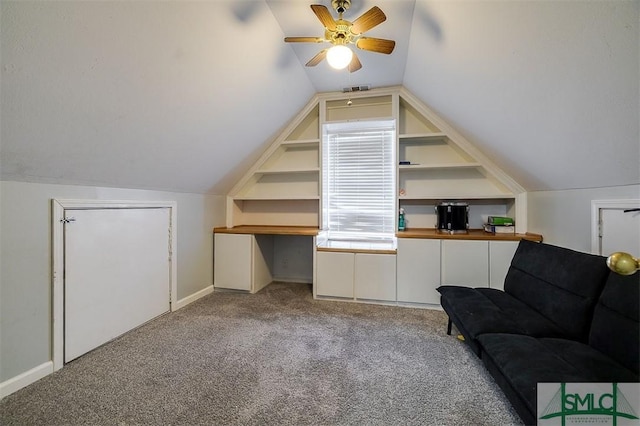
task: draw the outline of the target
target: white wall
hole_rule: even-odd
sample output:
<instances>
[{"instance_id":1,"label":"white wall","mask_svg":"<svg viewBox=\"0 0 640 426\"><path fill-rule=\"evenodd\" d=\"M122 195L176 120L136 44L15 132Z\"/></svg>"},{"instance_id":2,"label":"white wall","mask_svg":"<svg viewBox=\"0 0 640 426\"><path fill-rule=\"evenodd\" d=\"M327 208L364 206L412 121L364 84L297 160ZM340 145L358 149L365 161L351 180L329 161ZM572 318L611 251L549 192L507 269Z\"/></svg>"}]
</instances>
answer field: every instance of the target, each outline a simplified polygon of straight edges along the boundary
<instances>
[{"instance_id":1,"label":"white wall","mask_svg":"<svg viewBox=\"0 0 640 426\"><path fill-rule=\"evenodd\" d=\"M416 0L404 86L429 106L528 191L546 191L609 186L634 185L640 183L640 119L640 59L639 55L640 1L468 1Z\"/></svg>"},{"instance_id":2,"label":"white wall","mask_svg":"<svg viewBox=\"0 0 640 426\"><path fill-rule=\"evenodd\" d=\"M0 102L2 150L0 173L2 180L152 189L196 193L225 193L248 166L244 161L255 159L263 144L302 108L315 92L291 47L282 42L284 34L264 1L215 0L211 1L0 1L0 49L2 53L1 96ZM249 117L251 125L242 125Z\"/></svg>"},{"instance_id":3,"label":"white wall","mask_svg":"<svg viewBox=\"0 0 640 426\"><path fill-rule=\"evenodd\" d=\"M220 196L111 188L27 183L2 181L0 188L0 383L51 360L51 291L52 285L51 268L51 199L132 200L177 201L177 275L178 301L213 284L212 259L212 227L225 225L224 197Z\"/></svg>"},{"instance_id":4,"label":"white wall","mask_svg":"<svg viewBox=\"0 0 640 426\"><path fill-rule=\"evenodd\" d=\"M640 185L623 186L555 191L547 191L529 192L528 197L528 231L542 234L545 242L552 244L566 247L585 252L591 252L591 200L640 199Z\"/></svg>"}]
</instances>

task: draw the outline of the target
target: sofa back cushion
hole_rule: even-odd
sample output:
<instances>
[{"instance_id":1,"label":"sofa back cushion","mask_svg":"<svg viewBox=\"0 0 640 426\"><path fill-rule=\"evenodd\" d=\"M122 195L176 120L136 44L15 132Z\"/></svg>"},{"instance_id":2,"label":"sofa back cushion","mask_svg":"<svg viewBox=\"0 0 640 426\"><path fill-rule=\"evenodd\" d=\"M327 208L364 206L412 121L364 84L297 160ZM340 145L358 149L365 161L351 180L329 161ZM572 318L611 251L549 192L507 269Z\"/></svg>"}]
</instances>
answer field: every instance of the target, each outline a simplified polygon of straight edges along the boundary
<instances>
[{"instance_id":1,"label":"sofa back cushion","mask_svg":"<svg viewBox=\"0 0 640 426\"><path fill-rule=\"evenodd\" d=\"M594 311L593 319L589 337L589 345L610 357L637 374L639 373L640 333L639 321L640 301L640 272L630 276L624 276L612 273L609 277Z\"/></svg>"},{"instance_id":2,"label":"sofa back cushion","mask_svg":"<svg viewBox=\"0 0 640 426\"><path fill-rule=\"evenodd\" d=\"M505 291L537 311L566 332L566 338L587 342L593 311L609 273L604 257L580 252L547 244L522 240L517 249L505 279Z\"/></svg>"}]
</instances>

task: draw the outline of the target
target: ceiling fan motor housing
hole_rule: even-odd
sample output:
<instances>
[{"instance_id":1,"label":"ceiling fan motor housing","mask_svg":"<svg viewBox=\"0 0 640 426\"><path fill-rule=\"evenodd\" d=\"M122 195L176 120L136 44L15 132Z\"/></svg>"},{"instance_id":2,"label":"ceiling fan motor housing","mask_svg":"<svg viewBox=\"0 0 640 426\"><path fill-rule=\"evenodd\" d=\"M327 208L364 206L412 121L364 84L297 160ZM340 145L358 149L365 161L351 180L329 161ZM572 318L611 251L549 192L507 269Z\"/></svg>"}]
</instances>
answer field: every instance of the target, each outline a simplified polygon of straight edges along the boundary
<instances>
[{"instance_id":1,"label":"ceiling fan motor housing","mask_svg":"<svg viewBox=\"0 0 640 426\"><path fill-rule=\"evenodd\" d=\"M350 8L351 1L349 0L332 0L332 6L337 13L341 14L343 13Z\"/></svg>"}]
</instances>

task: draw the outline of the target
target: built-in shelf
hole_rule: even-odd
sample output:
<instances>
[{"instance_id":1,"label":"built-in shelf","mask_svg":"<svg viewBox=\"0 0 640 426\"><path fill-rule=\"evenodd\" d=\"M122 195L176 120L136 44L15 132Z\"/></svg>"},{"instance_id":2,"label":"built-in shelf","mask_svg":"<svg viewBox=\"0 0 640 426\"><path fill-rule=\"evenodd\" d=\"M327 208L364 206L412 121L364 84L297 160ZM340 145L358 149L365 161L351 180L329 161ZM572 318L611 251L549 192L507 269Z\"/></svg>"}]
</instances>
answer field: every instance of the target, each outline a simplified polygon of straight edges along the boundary
<instances>
[{"instance_id":1,"label":"built-in shelf","mask_svg":"<svg viewBox=\"0 0 640 426\"><path fill-rule=\"evenodd\" d=\"M278 174L298 174L315 173L319 173L319 169L317 166L316 168L300 169L270 169L258 170L254 173L257 175Z\"/></svg>"},{"instance_id":2,"label":"built-in shelf","mask_svg":"<svg viewBox=\"0 0 640 426\"><path fill-rule=\"evenodd\" d=\"M293 200L319 200L320 198L319 196L297 195L273 195L267 196L262 197L258 196L253 197L251 196L246 196L234 197L233 200L244 201L270 201Z\"/></svg>"},{"instance_id":3,"label":"built-in shelf","mask_svg":"<svg viewBox=\"0 0 640 426\"><path fill-rule=\"evenodd\" d=\"M411 162L397 166L397 208L404 208L409 227L433 227L435 223L434 205L442 201L464 200L470 204L470 222L480 228L486 215L507 215L516 218L516 226L522 222L526 227L526 210L520 206L524 190L520 186L425 105L402 87L375 89L366 92L317 94L265 151L261 157L229 193L227 212L227 226L250 225L282 225L290 222L299 225L320 227L322 206L322 171L322 125L332 122L342 122L391 118L396 120L398 134L396 156L398 162ZM520 227L517 232L525 232L526 228Z\"/></svg>"},{"instance_id":4,"label":"built-in shelf","mask_svg":"<svg viewBox=\"0 0 640 426\"><path fill-rule=\"evenodd\" d=\"M438 139L442 139L447 137L446 133L438 132L428 132L430 133L410 134L399 134L399 138L402 144L413 140L420 141L418 140Z\"/></svg>"},{"instance_id":5,"label":"built-in shelf","mask_svg":"<svg viewBox=\"0 0 640 426\"><path fill-rule=\"evenodd\" d=\"M439 202L445 200L451 200L453 199L463 201L486 200L491 200L500 203L506 200L514 200L516 197L510 194L504 194L482 195L467 193L459 193L452 197L450 193L443 197L443 194L428 195L414 196L398 196L399 200L419 200L427 202Z\"/></svg>"},{"instance_id":6,"label":"built-in shelf","mask_svg":"<svg viewBox=\"0 0 640 426\"><path fill-rule=\"evenodd\" d=\"M281 143L281 146L286 146L307 147L318 147L321 140L317 139L312 139L310 140L286 140Z\"/></svg>"},{"instance_id":7,"label":"built-in shelf","mask_svg":"<svg viewBox=\"0 0 640 426\"><path fill-rule=\"evenodd\" d=\"M391 94L379 96L372 93L368 96L362 97L357 97L346 95L337 99L325 100L325 122L356 120L368 120L393 117L393 97Z\"/></svg>"},{"instance_id":8,"label":"built-in shelf","mask_svg":"<svg viewBox=\"0 0 640 426\"><path fill-rule=\"evenodd\" d=\"M470 163L454 163L432 164L427 165L421 164L399 165L399 170L403 172L418 171L424 170L443 169L468 168L476 168L481 167L481 163L468 162Z\"/></svg>"}]
</instances>

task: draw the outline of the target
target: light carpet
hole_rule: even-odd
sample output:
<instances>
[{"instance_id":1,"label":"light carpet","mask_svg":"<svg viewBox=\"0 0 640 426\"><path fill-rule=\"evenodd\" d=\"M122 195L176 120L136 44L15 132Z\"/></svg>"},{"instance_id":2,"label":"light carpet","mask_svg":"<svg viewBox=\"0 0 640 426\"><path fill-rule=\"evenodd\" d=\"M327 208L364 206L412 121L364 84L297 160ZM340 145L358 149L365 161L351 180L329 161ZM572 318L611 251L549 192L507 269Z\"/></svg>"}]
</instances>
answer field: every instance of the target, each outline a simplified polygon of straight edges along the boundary
<instances>
[{"instance_id":1,"label":"light carpet","mask_svg":"<svg viewBox=\"0 0 640 426\"><path fill-rule=\"evenodd\" d=\"M455 337L446 335L446 316L442 311L344 302L313 300L310 285L273 283L255 295L226 292L216 292L176 312L162 316L79 358L55 373L3 399L0 403L0 418L3 425L406 425L501 425L520 424L519 418L478 359Z\"/></svg>"}]
</instances>

